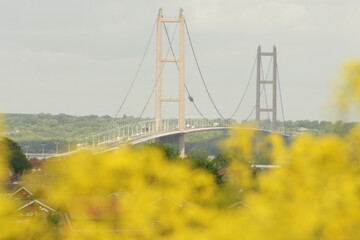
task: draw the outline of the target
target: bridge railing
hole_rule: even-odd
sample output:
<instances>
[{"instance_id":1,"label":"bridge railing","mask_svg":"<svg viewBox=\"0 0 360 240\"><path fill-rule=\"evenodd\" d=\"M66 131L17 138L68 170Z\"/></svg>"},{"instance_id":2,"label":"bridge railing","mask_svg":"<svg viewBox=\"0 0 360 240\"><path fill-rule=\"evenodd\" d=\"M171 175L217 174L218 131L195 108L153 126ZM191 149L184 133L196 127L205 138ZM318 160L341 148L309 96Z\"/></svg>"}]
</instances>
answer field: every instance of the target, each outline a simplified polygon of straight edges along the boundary
<instances>
[{"instance_id":1,"label":"bridge railing","mask_svg":"<svg viewBox=\"0 0 360 240\"><path fill-rule=\"evenodd\" d=\"M131 124L120 125L114 125L106 131L83 138L78 140L77 150L81 150L91 148L95 148L104 146L109 145L125 143L138 138L148 135L166 132L177 131L179 130L178 119L162 119L160 123L160 128L157 132L155 129L156 121L154 118L149 120L135 123ZM185 129L201 128L210 127L222 127L228 124L224 120L218 119L211 119L195 117L191 117L186 119L185 124Z\"/></svg>"},{"instance_id":2,"label":"bridge railing","mask_svg":"<svg viewBox=\"0 0 360 240\"><path fill-rule=\"evenodd\" d=\"M211 119L195 117L190 118L186 119L186 128L195 128L214 127L220 127L227 126L228 124L228 123L221 119Z\"/></svg>"},{"instance_id":3,"label":"bridge railing","mask_svg":"<svg viewBox=\"0 0 360 240\"><path fill-rule=\"evenodd\" d=\"M100 133L94 134L84 138L78 139L77 150L81 150L85 149L102 147L108 145L118 144L125 143L138 138L145 137L143 136L154 134L166 132L177 131L179 130L178 119L162 119L160 123L160 129L157 131L155 131L156 121L154 118L149 120L130 124L124 124L114 125L109 129ZM220 119L208 119L196 117L186 118L185 125L185 129L201 128L208 127L221 127L226 125L227 123Z\"/></svg>"},{"instance_id":4,"label":"bridge railing","mask_svg":"<svg viewBox=\"0 0 360 240\"><path fill-rule=\"evenodd\" d=\"M160 130L156 131L156 123L155 119L151 119L145 121L128 124L123 124L115 125L106 131L78 140L76 151L87 149L102 149L121 144L127 143L137 139L146 137L152 135L168 132L174 132L179 131L178 119L162 119L160 123ZM192 129L204 128L243 127L239 125L234 121L225 121L221 119L212 119L197 117L190 117L185 120L185 131ZM258 127L258 129L271 132L271 125L265 123ZM279 133L284 133L284 129L279 129ZM243 126L245 128L249 128L248 124L247 126Z\"/></svg>"}]
</instances>

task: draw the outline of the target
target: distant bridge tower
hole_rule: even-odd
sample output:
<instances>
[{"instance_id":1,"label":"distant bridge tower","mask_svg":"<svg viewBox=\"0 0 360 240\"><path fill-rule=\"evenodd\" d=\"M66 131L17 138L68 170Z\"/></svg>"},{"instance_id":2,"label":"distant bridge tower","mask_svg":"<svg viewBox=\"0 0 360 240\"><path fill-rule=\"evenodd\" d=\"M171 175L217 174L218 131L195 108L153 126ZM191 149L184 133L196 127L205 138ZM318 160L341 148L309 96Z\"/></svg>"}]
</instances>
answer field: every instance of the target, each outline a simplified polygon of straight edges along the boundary
<instances>
[{"instance_id":1,"label":"distant bridge tower","mask_svg":"<svg viewBox=\"0 0 360 240\"><path fill-rule=\"evenodd\" d=\"M259 45L257 52L257 76L256 99L256 122L258 127L260 127L260 112L272 112L272 131L276 131L277 111L277 74L277 56L276 47L274 46L272 52L262 52ZM270 80L265 79L261 79L261 60L263 56L272 57L272 79ZM272 85L272 106L268 106L264 107L262 106L260 101L261 89L266 84Z\"/></svg>"},{"instance_id":2,"label":"distant bridge tower","mask_svg":"<svg viewBox=\"0 0 360 240\"><path fill-rule=\"evenodd\" d=\"M162 13L162 9L160 9L158 14L157 25L157 36L156 59L156 92L155 115L155 119L156 123L155 128L156 131L161 131L162 127L161 125L162 113L162 102L178 102L178 127L181 132L185 130L185 78L184 71L185 39L184 17L182 9L180 9L180 13L178 18L164 18ZM179 24L179 58L167 58L163 57L162 45L163 33L163 22L174 22ZM163 63L170 62L178 63L179 69L179 91L178 96L173 98L167 97L162 97L162 77ZM184 134L180 134L178 137L179 150L181 158L185 156L185 151Z\"/></svg>"}]
</instances>

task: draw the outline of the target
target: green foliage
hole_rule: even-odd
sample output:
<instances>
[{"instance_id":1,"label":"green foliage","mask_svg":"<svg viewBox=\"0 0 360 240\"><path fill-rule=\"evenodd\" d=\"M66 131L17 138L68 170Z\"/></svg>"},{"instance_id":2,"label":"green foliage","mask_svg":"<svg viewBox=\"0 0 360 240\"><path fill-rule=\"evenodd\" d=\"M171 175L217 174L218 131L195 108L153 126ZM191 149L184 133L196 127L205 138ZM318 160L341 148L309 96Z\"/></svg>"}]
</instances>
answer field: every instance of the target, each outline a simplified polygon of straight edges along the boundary
<instances>
[{"instance_id":1,"label":"green foliage","mask_svg":"<svg viewBox=\"0 0 360 240\"><path fill-rule=\"evenodd\" d=\"M288 132L295 132L299 130L300 128L304 128L308 129L309 132L320 135L327 134L332 133L330 134L335 134L342 137L346 135L348 133L356 126L356 122L348 122L348 123L340 121L336 121L335 123L328 121L319 121L300 120L298 121L286 121L285 124ZM279 122L277 124L278 127L283 127L283 123Z\"/></svg>"},{"instance_id":2,"label":"green foliage","mask_svg":"<svg viewBox=\"0 0 360 240\"><path fill-rule=\"evenodd\" d=\"M220 172L221 168L220 169L218 160L222 161L218 159L214 161L214 160L208 158L208 151L207 149L199 148L193 148L195 149L191 149L187 154L187 157L191 162L193 164L194 168L198 168L203 169L207 171L212 174L217 184L222 184L223 182L223 176Z\"/></svg>"},{"instance_id":3,"label":"green foliage","mask_svg":"<svg viewBox=\"0 0 360 240\"><path fill-rule=\"evenodd\" d=\"M257 153L259 154L255 154L254 159L254 164L257 165L268 165L272 164L271 161L271 160L268 155L261 153Z\"/></svg>"},{"instance_id":4,"label":"green foliage","mask_svg":"<svg viewBox=\"0 0 360 240\"><path fill-rule=\"evenodd\" d=\"M171 160L175 160L179 158L179 152L176 151L174 146L172 145L165 144L156 142L157 143L152 143L146 144L146 146L153 147L160 149L165 155L166 159Z\"/></svg>"},{"instance_id":5,"label":"green foliage","mask_svg":"<svg viewBox=\"0 0 360 240\"><path fill-rule=\"evenodd\" d=\"M194 168L198 168L203 169L212 174L217 184L223 183L223 176L220 172L220 169L227 164L225 159L220 159L220 157L213 160L208 159L208 152L206 149L200 148L193 149L188 152L186 159L179 159L179 152L176 151L174 146L166 144L160 143L150 143L145 145L147 147L154 147L160 149L164 154L167 160L173 161L175 160L180 161L189 161Z\"/></svg>"},{"instance_id":6,"label":"green foliage","mask_svg":"<svg viewBox=\"0 0 360 240\"><path fill-rule=\"evenodd\" d=\"M212 161L217 168L222 169L227 167L230 162L230 160L231 158L229 153L221 152L217 154L216 154L213 160Z\"/></svg>"},{"instance_id":7,"label":"green foliage","mask_svg":"<svg viewBox=\"0 0 360 240\"><path fill-rule=\"evenodd\" d=\"M195 168L200 168L205 170L212 174L217 184L221 184L224 182L223 179L223 174L221 174L220 170L217 166L216 163L211 160L207 159L192 159L192 161L194 165Z\"/></svg>"},{"instance_id":8,"label":"green foliage","mask_svg":"<svg viewBox=\"0 0 360 240\"><path fill-rule=\"evenodd\" d=\"M4 137L1 140L1 144L5 144L5 149L9 152L7 152L9 164L11 168L15 174L21 174L26 170L31 168L31 164L23 153L19 145L14 141L8 138Z\"/></svg>"},{"instance_id":9,"label":"green foliage","mask_svg":"<svg viewBox=\"0 0 360 240\"><path fill-rule=\"evenodd\" d=\"M207 149L201 148L194 148L189 151L188 150L187 156L192 159L196 161L205 160L207 160L209 155L209 153Z\"/></svg>"},{"instance_id":10,"label":"green foliage","mask_svg":"<svg viewBox=\"0 0 360 240\"><path fill-rule=\"evenodd\" d=\"M100 117L96 115L82 116L73 116L65 114L54 115L41 113L39 114L5 114L5 125L7 126L8 132L12 132L11 137L23 147L29 146L28 152L31 153L35 152L40 154L42 150L41 144L46 144L45 148L45 152L50 153L56 153L56 142L59 142L58 148L60 152L76 149L77 140L86 137L95 136L100 133L105 132L110 123L114 119L107 115ZM138 121L140 119L134 117L124 116L125 117L116 119L116 122L126 124L131 124ZM89 140L89 144L93 144L91 142L95 139Z\"/></svg>"},{"instance_id":11,"label":"green foliage","mask_svg":"<svg viewBox=\"0 0 360 240\"><path fill-rule=\"evenodd\" d=\"M49 223L53 225L58 226L58 225L61 220L61 218L60 214L56 213L50 213L47 215L47 219Z\"/></svg>"},{"instance_id":12,"label":"green foliage","mask_svg":"<svg viewBox=\"0 0 360 240\"><path fill-rule=\"evenodd\" d=\"M219 141L220 141L225 138L228 137L228 132L224 130L225 131L217 131L203 132L191 133L187 134L185 139L186 143L186 150L189 151L194 148L200 148L207 149L209 155L214 155L221 151L218 145Z\"/></svg>"}]
</instances>

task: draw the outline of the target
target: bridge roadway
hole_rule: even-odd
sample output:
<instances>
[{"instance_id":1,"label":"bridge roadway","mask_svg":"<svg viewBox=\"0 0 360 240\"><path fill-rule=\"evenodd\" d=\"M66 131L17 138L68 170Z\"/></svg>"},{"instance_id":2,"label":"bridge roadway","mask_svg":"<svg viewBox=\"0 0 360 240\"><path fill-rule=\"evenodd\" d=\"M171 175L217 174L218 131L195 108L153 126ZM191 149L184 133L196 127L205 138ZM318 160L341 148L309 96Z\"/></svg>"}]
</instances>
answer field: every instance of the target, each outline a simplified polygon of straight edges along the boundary
<instances>
[{"instance_id":1,"label":"bridge roadway","mask_svg":"<svg viewBox=\"0 0 360 240\"><path fill-rule=\"evenodd\" d=\"M272 133L271 131L262 129L245 127L241 126L213 126L209 127L193 127L187 128L183 131L179 131L178 129L171 129L158 132L148 132L136 133L125 138L124 137L120 138L119 137L109 140L98 143L95 146L90 144L86 146L79 144L78 149L73 151L57 154L44 154L47 158L56 157L62 157L69 156L81 151L86 150L92 151L96 153L102 153L116 150L123 146L128 145L134 145L141 144L145 142L160 138L169 137L175 137L181 134L185 134L197 132L216 131L224 131L232 129L237 129L252 130L266 134ZM288 137L288 135L280 134L285 137ZM29 156L33 156L35 154L29 154ZM42 156L43 154L37 154Z\"/></svg>"},{"instance_id":2,"label":"bridge roadway","mask_svg":"<svg viewBox=\"0 0 360 240\"><path fill-rule=\"evenodd\" d=\"M194 132L215 131L221 131L233 129L234 129L255 130L264 133L270 133L272 132L266 130L260 129L251 128L235 127L223 126L220 126L216 127L211 127L193 128L189 128L183 131L175 130L150 134L149 134L145 136L140 136L129 141L133 145L134 145L138 144L158 138L164 137L190 133Z\"/></svg>"},{"instance_id":3,"label":"bridge roadway","mask_svg":"<svg viewBox=\"0 0 360 240\"><path fill-rule=\"evenodd\" d=\"M196 132L215 131L224 131L232 129L252 130L266 134L272 133L271 131L262 129L252 128L248 128L236 126L217 126L215 127L188 128L184 131L180 131L176 129L165 131L158 132L154 133L155 132L143 133L138 133L132 136L130 136L125 140L115 139L100 143L98 146L103 146L99 148L93 150L97 153L103 153L116 150L122 146L129 145L135 145L139 144L156 139L166 137L172 136L174 137L180 134L184 134ZM63 156L70 155L74 153L85 149L84 148L70 153L59 154L59 156ZM282 136L287 137L287 135L281 134ZM89 150L92 150L90 146Z\"/></svg>"}]
</instances>

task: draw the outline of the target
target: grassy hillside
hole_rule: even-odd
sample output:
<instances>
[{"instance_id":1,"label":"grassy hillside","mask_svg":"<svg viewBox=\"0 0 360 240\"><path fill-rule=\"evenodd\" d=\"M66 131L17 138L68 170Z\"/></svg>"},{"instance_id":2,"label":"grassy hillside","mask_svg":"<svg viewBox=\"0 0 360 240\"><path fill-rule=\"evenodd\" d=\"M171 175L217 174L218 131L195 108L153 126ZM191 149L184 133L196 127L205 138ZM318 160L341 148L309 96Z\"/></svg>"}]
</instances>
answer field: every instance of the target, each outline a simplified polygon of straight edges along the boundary
<instances>
[{"instance_id":1,"label":"grassy hillside","mask_svg":"<svg viewBox=\"0 0 360 240\"><path fill-rule=\"evenodd\" d=\"M24 147L29 145L30 152L41 152L42 150L41 144L46 144L46 152L55 152L57 142L58 142L60 151L66 150L70 147L71 149L76 144L78 139L92 135L106 130L113 119L109 116L98 116L94 115L86 116L74 116L63 114L54 115L41 113L39 114L5 114L5 122L9 137L17 142ZM117 121L130 122L135 122L137 119L125 116Z\"/></svg>"}]
</instances>

